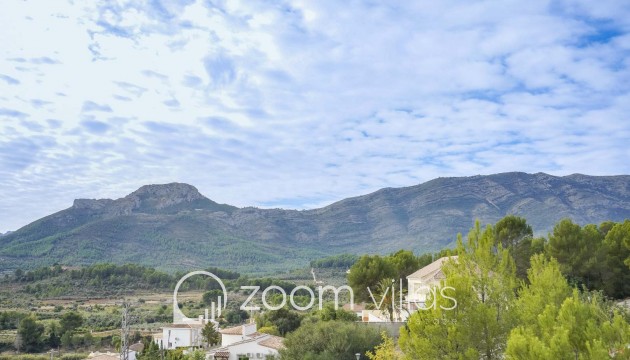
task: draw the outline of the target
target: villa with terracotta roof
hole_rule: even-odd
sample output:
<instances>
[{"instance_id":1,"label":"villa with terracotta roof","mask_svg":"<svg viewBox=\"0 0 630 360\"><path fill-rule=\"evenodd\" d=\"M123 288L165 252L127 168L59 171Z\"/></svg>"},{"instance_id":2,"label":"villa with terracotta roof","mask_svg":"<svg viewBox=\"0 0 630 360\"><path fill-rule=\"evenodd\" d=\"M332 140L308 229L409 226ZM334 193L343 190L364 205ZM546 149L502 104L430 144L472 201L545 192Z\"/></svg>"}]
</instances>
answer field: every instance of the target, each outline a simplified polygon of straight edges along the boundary
<instances>
[{"instance_id":1,"label":"villa with terracotta roof","mask_svg":"<svg viewBox=\"0 0 630 360\"><path fill-rule=\"evenodd\" d=\"M238 360L243 358L254 359L279 359L279 350L283 348L283 338L276 336L257 332L257 328L255 323L250 323L224 329L220 330L222 340L221 347L213 349L207 352L207 359L212 360Z\"/></svg>"}]
</instances>

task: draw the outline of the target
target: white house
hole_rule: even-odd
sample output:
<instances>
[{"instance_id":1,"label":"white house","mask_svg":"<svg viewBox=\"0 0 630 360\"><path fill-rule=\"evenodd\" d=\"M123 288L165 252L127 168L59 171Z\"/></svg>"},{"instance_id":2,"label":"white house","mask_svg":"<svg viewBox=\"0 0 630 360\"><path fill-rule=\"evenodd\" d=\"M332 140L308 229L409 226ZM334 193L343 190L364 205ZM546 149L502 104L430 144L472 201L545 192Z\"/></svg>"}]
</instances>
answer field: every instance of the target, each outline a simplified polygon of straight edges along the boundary
<instances>
[{"instance_id":1,"label":"white house","mask_svg":"<svg viewBox=\"0 0 630 360\"><path fill-rule=\"evenodd\" d=\"M222 340L221 347L210 350L205 357L209 360L233 360L248 359L250 360L259 359L263 360L268 359L279 359L279 350L283 348L283 338L267 334L257 333L256 324L252 323L224 329L220 330Z\"/></svg>"},{"instance_id":2,"label":"white house","mask_svg":"<svg viewBox=\"0 0 630 360\"><path fill-rule=\"evenodd\" d=\"M206 323L201 323L179 324L170 324L162 328L162 333L154 334L152 335L153 341L157 343L159 347L167 350L171 349L182 348L198 347L203 345L203 338L201 332Z\"/></svg>"},{"instance_id":3,"label":"white house","mask_svg":"<svg viewBox=\"0 0 630 360\"><path fill-rule=\"evenodd\" d=\"M408 283L408 289L407 300L410 306L417 305L423 306L431 289L439 285L441 280L446 279L442 269L444 265L447 261L457 261L458 256L451 256L449 257L443 257L420 269L407 277ZM409 310L414 310L413 308Z\"/></svg>"},{"instance_id":4,"label":"white house","mask_svg":"<svg viewBox=\"0 0 630 360\"><path fill-rule=\"evenodd\" d=\"M257 325L254 323L245 324L223 329L219 330L221 337L221 345L226 346L248 339L251 335L256 333L257 329Z\"/></svg>"}]
</instances>

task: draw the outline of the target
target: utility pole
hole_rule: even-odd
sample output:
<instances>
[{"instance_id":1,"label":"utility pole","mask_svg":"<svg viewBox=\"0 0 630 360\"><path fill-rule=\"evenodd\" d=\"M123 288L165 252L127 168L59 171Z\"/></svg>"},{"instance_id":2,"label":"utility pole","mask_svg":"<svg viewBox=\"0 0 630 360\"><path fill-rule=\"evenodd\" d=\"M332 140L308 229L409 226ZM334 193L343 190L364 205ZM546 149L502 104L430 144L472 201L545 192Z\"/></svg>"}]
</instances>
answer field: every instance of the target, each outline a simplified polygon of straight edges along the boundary
<instances>
[{"instance_id":1,"label":"utility pole","mask_svg":"<svg viewBox=\"0 0 630 360\"><path fill-rule=\"evenodd\" d=\"M130 307L128 302L124 300L123 305L122 319L121 326L121 353L120 360L129 360L129 349L128 351L129 345L129 328L131 320L129 313L129 309Z\"/></svg>"}]
</instances>

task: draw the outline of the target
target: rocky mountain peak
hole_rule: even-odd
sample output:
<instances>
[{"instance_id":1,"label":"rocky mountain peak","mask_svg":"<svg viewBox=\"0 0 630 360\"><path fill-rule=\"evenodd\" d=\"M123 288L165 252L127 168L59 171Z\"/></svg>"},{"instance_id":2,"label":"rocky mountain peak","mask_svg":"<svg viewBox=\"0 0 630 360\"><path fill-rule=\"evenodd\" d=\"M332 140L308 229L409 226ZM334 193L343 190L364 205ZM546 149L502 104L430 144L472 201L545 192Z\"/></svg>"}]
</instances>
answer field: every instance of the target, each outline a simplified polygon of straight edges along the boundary
<instances>
[{"instance_id":1,"label":"rocky mountain peak","mask_svg":"<svg viewBox=\"0 0 630 360\"><path fill-rule=\"evenodd\" d=\"M133 212L147 210L147 211L164 209L175 205L195 202L199 200L208 201L194 186L182 183L171 183L167 184L161 184L145 185L125 197L116 200L106 199L76 199L72 208L80 210L86 210L92 213L99 213L113 215L127 215Z\"/></svg>"},{"instance_id":2,"label":"rocky mountain peak","mask_svg":"<svg viewBox=\"0 0 630 360\"><path fill-rule=\"evenodd\" d=\"M198 200L206 199L194 186L183 183L168 183L170 184L146 185L141 187L137 190L125 197L124 200L131 201L135 204L134 208L147 207L161 209L181 203L189 203Z\"/></svg>"}]
</instances>

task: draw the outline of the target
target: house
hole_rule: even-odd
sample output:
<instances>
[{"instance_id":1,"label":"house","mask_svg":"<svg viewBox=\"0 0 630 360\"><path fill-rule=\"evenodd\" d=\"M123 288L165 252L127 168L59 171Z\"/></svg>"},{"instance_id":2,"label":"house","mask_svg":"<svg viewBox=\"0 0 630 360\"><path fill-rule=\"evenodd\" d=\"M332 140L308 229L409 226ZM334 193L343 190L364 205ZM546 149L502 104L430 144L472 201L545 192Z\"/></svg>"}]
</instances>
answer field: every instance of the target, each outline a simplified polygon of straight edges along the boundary
<instances>
[{"instance_id":1,"label":"house","mask_svg":"<svg viewBox=\"0 0 630 360\"><path fill-rule=\"evenodd\" d=\"M201 332L204 326L201 324L170 324L163 327L161 336L153 336L159 347L167 350L171 349L182 348L198 347L203 345Z\"/></svg>"},{"instance_id":2,"label":"house","mask_svg":"<svg viewBox=\"0 0 630 360\"><path fill-rule=\"evenodd\" d=\"M223 329L219 330L221 337L221 345L226 346L248 339L251 335L256 333L257 329L257 325L254 323L245 324Z\"/></svg>"},{"instance_id":3,"label":"house","mask_svg":"<svg viewBox=\"0 0 630 360\"><path fill-rule=\"evenodd\" d=\"M367 309L367 307L365 303L353 304L348 303L343 305L342 309L349 312L354 312L357 316L358 320L362 318L363 311Z\"/></svg>"},{"instance_id":4,"label":"house","mask_svg":"<svg viewBox=\"0 0 630 360\"><path fill-rule=\"evenodd\" d=\"M210 350L205 357L209 360L233 360L248 359L252 360L257 359L279 359L279 350L283 348L283 338L276 336L257 332L256 323L250 323L220 330L222 342L221 347Z\"/></svg>"},{"instance_id":5,"label":"house","mask_svg":"<svg viewBox=\"0 0 630 360\"><path fill-rule=\"evenodd\" d=\"M446 279L442 269L444 265L447 261L457 261L458 256L451 256L449 257L443 257L422 268L408 276L407 275L408 287L407 301L410 306L411 311L416 310L418 306L423 306L431 289L440 285L441 280Z\"/></svg>"},{"instance_id":6,"label":"house","mask_svg":"<svg viewBox=\"0 0 630 360\"><path fill-rule=\"evenodd\" d=\"M186 323L178 323L166 325L162 329L162 333L152 334L153 341L158 344L159 347L167 350L179 348L184 348L199 347L203 345L203 338L201 332L209 320L200 317L198 320Z\"/></svg>"}]
</instances>

